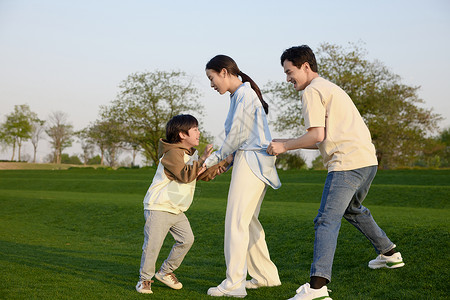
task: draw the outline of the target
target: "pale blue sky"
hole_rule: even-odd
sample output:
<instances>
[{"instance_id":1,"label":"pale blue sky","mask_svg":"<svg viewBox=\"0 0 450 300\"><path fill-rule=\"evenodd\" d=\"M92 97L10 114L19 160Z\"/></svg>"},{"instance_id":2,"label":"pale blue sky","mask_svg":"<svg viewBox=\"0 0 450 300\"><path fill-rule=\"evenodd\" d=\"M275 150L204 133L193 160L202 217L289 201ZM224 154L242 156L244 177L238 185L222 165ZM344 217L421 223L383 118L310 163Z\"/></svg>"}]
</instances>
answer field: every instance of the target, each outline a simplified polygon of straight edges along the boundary
<instances>
[{"instance_id":1,"label":"pale blue sky","mask_svg":"<svg viewBox=\"0 0 450 300\"><path fill-rule=\"evenodd\" d=\"M370 59L378 59L403 78L403 83L421 87L419 94L427 107L432 107L445 118L440 127L450 126L450 101L447 89L450 85L450 38L450 0L415 1L290 1L150 1L138 0L124 1L0 0L0 119L12 111L14 105L27 103L42 119L47 119L50 112L59 110L67 113L70 121L78 131L96 119L100 105L108 105L118 92L118 84L133 72L160 70L182 70L191 75L203 95L200 100L205 106L206 116L203 120L210 133L220 136L228 107L228 97L219 95L211 89L204 73L205 62L218 53L232 55L243 72L248 74L262 87L269 81L281 81L285 79L278 60L283 50L294 45L307 44L314 49L324 42L346 46L350 42L362 41ZM39 154L41 158L48 153L43 141ZM0 153L0 158L10 158L10 152ZM24 151L31 154L32 146L27 144ZM80 152L76 147L67 152Z\"/></svg>"}]
</instances>

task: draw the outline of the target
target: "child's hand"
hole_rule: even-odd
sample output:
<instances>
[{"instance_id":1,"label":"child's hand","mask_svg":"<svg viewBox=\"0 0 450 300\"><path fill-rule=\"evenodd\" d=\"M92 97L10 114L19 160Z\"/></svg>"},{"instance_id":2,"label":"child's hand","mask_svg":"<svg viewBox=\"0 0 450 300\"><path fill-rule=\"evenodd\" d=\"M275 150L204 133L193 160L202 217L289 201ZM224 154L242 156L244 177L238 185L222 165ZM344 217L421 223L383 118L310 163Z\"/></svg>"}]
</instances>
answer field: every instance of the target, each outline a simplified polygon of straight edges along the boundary
<instances>
[{"instance_id":1,"label":"child's hand","mask_svg":"<svg viewBox=\"0 0 450 300\"><path fill-rule=\"evenodd\" d=\"M204 166L201 166L198 170L197 177L201 174L207 170L205 169L207 169L205 164L202 165Z\"/></svg>"},{"instance_id":2,"label":"child's hand","mask_svg":"<svg viewBox=\"0 0 450 300\"><path fill-rule=\"evenodd\" d=\"M213 150L213 148L212 144L208 144L205 149L203 155L201 157L202 160L206 160L211 154Z\"/></svg>"}]
</instances>

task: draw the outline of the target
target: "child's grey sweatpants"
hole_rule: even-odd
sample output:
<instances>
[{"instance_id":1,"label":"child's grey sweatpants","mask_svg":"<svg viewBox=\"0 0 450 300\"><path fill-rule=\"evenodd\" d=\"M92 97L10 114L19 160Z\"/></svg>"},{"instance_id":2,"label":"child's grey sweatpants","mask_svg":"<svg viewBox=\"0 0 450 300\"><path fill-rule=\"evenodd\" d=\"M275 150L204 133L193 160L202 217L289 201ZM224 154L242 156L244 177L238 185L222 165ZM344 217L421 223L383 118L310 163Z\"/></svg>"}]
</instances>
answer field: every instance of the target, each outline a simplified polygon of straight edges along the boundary
<instances>
[{"instance_id":1,"label":"child's grey sweatpants","mask_svg":"<svg viewBox=\"0 0 450 300\"><path fill-rule=\"evenodd\" d=\"M151 280L155 273L155 264L166 235L170 231L175 240L175 242L169 255L162 265L160 270L164 273L171 273L179 267L185 256L191 247L194 241L194 236L187 218L184 213L174 214L168 212L151 210L144 210L144 216L146 221L144 229L144 233L145 237L142 249L142 253L140 269L140 280Z\"/></svg>"}]
</instances>

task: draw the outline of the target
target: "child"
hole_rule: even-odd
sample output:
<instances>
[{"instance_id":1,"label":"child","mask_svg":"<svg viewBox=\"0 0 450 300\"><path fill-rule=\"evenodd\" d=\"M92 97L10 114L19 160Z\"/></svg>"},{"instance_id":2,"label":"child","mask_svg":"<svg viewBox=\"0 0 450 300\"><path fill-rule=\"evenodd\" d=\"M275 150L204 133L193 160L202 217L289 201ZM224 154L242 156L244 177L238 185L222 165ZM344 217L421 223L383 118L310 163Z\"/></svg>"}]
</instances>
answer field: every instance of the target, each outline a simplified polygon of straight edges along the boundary
<instances>
[{"instance_id":1,"label":"child","mask_svg":"<svg viewBox=\"0 0 450 300\"><path fill-rule=\"evenodd\" d=\"M166 140L160 139L158 151L160 162L151 184L144 199L144 214L146 222L144 229L145 236L140 268L140 279L136 286L136 290L140 293L152 293L151 286L153 275L157 279L173 289L182 289L182 284L177 279L173 271L178 268L194 242L194 237L188 220L184 213L189 207L193 198L197 176L205 171L203 164L212 151L212 145L208 145L199 159L197 150L192 147L199 145L200 133L198 129L198 122L196 118L190 115L177 115L166 124ZM159 271L155 274L155 263L166 235L169 230L176 241L168 257L162 265ZM206 178L205 181L211 178Z\"/></svg>"}]
</instances>

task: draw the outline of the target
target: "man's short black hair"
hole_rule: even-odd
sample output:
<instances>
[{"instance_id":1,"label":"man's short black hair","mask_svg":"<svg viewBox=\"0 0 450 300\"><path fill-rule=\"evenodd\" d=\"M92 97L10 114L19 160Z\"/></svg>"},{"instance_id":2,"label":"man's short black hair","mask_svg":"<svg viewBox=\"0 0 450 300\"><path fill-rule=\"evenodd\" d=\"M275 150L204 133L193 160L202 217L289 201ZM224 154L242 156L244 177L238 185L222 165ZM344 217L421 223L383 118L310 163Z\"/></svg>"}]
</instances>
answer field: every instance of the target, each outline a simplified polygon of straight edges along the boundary
<instances>
[{"instance_id":1,"label":"man's short black hair","mask_svg":"<svg viewBox=\"0 0 450 300\"><path fill-rule=\"evenodd\" d=\"M177 143L181 142L181 139L179 133L182 132L189 135L188 131L194 127L198 127L198 120L191 115L187 114L181 114L171 118L166 125L166 141L169 143Z\"/></svg>"},{"instance_id":2,"label":"man's short black hair","mask_svg":"<svg viewBox=\"0 0 450 300\"><path fill-rule=\"evenodd\" d=\"M306 62L308 62L312 71L317 73L318 69L316 59L314 54L312 50L309 46L305 45L295 46L285 50L281 56L281 65L283 66L285 60L291 61L293 65L299 68Z\"/></svg>"}]
</instances>

